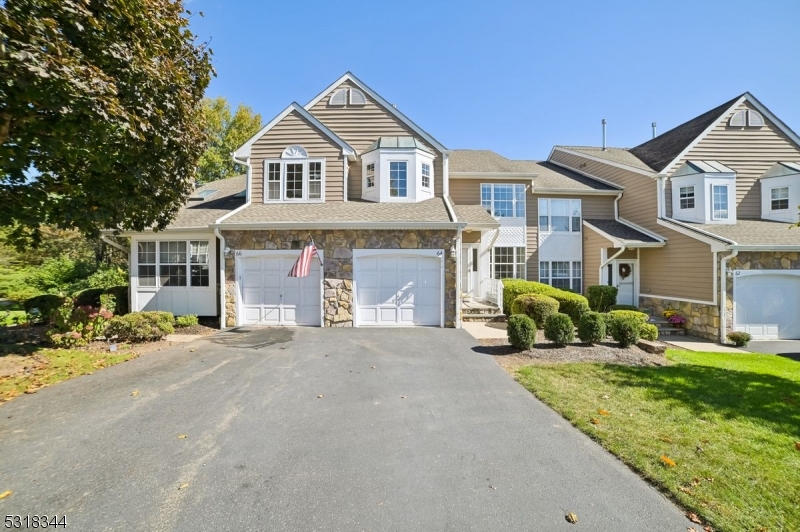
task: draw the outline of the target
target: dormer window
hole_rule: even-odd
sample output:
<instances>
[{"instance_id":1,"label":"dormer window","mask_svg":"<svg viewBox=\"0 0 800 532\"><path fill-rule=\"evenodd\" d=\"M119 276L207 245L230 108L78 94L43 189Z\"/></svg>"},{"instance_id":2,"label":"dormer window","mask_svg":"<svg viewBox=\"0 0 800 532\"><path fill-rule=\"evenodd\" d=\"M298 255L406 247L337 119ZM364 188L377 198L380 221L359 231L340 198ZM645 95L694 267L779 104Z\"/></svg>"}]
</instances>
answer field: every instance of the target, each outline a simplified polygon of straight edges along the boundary
<instances>
[{"instance_id":1,"label":"dormer window","mask_svg":"<svg viewBox=\"0 0 800 532\"><path fill-rule=\"evenodd\" d=\"M734 127L763 127L765 123L763 116L758 111L745 109L735 112L731 117L729 121L729 126Z\"/></svg>"},{"instance_id":2,"label":"dormer window","mask_svg":"<svg viewBox=\"0 0 800 532\"><path fill-rule=\"evenodd\" d=\"M772 166L760 179L761 186L762 218L769 220L791 223L798 223L798 206L800 206L800 162L779 162Z\"/></svg>"},{"instance_id":3,"label":"dormer window","mask_svg":"<svg viewBox=\"0 0 800 532\"><path fill-rule=\"evenodd\" d=\"M771 189L771 210L774 211L785 210L789 208L789 187L777 187Z\"/></svg>"},{"instance_id":4,"label":"dormer window","mask_svg":"<svg viewBox=\"0 0 800 532\"><path fill-rule=\"evenodd\" d=\"M728 198L728 185L711 185L713 207L712 218L715 220L728 220L729 216L728 207L729 203Z\"/></svg>"},{"instance_id":5,"label":"dormer window","mask_svg":"<svg viewBox=\"0 0 800 532\"><path fill-rule=\"evenodd\" d=\"M694 186L688 186L684 187L680 187L679 191L680 195L680 210L695 209L695 190Z\"/></svg>"},{"instance_id":6,"label":"dormer window","mask_svg":"<svg viewBox=\"0 0 800 532\"><path fill-rule=\"evenodd\" d=\"M672 216L678 220L699 223L736 223L736 207L734 190L736 185L736 172L717 161L707 161L691 160L683 164L670 178L672 185Z\"/></svg>"},{"instance_id":7,"label":"dormer window","mask_svg":"<svg viewBox=\"0 0 800 532\"><path fill-rule=\"evenodd\" d=\"M310 158L307 152L301 145L291 145L284 150L280 159L268 159L264 161L264 176L265 180L264 203L283 202L316 202L323 201L323 185L325 169L325 158Z\"/></svg>"},{"instance_id":8,"label":"dormer window","mask_svg":"<svg viewBox=\"0 0 800 532\"><path fill-rule=\"evenodd\" d=\"M413 137L381 137L362 154L362 199L369 201L384 202L417 202L433 197L433 188L435 179L433 161L435 156L429 148Z\"/></svg>"}]
</instances>

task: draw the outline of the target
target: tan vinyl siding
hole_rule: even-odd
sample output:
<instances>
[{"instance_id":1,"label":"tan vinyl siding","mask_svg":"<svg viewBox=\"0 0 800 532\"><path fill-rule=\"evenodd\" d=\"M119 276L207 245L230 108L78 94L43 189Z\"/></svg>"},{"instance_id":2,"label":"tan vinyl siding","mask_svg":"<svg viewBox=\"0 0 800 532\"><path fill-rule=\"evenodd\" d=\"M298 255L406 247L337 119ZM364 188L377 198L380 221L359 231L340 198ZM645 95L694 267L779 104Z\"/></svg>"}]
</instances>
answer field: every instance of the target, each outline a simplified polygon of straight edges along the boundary
<instances>
[{"instance_id":1,"label":"tan vinyl siding","mask_svg":"<svg viewBox=\"0 0 800 532\"><path fill-rule=\"evenodd\" d=\"M266 133L252 145L251 151L252 181L252 203L263 203L264 159L279 159L285 148L290 145L295 144L301 145L308 153L310 158L325 157L325 202L343 201L343 159L340 147L319 130L300 116L297 112L293 111Z\"/></svg>"},{"instance_id":2,"label":"tan vinyl siding","mask_svg":"<svg viewBox=\"0 0 800 532\"><path fill-rule=\"evenodd\" d=\"M633 260L638 258L636 249L627 249L614 260L619 259L625 260L623 259ZM614 256L619 252L619 248L609 248L607 251L607 258Z\"/></svg>"},{"instance_id":3,"label":"tan vinyl siding","mask_svg":"<svg viewBox=\"0 0 800 532\"><path fill-rule=\"evenodd\" d=\"M462 243L476 243L481 241L481 231L474 231L468 232L466 231L462 233Z\"/></svg>"},{"instance_id":4,"label":"tan vinyl siding","mask_svg":"<svg viewBox=\"0 0 800 532\"><path fill-rule=\"evenodd\" d=\"M599 270L601 263L601 250L609 247L610 241L592 229L583 225L583 250L582 254L583 258L583 280L584 294L588 286L600 284L600 277Z\"/></svg>"},{"instance_id":5,"label":"tan vinyl siding","mask_svg":"<svg viewBox=\"0 0 800 532\"><path fill-rule=\"evenodd\" d=\"M657 232L657 180L647 176L578 156L554 150L551 161L568 166L572 170L594 176L618 184L625 189L619 205L621 217Z\"/></svg>"},{"instance_id":6,"label":"tan vinyl siding","mask_svg":"<svg viewBox=\"0 0 800 532\"><path fill-rule=\"evenodd\" d=\"M671 298L709 301L713 300L713 255L708 244L661 226L658 233L669 240L664 248L642 249L640 256L640 295L644 297L653 295Z\"/></svg>"},{"instance_id":7,"label":"tan vinyl siding","mask_svg":"<svg viewBox=\"0 0 800 532\"><path fill-rule=\"evenodd\" d=\"M759 128L728 127L728 122L733 113L742 109L755 109L749 102L743 102L740 106L723 116L714 129L695 146L679 161L667 170L668 174L674 173L686 160L716 160L736 171L737 177L737 218L761 218L761 211L760 185L757 180L774 164L781 161L800 161L800 148L764 116L766 126Z\"/></svg>"},{"instance_id":8,"label":"tan vinyl siding","mask_svg":"<svg viewBox=\"0 0 800 532\"><path fill-rule=\"evenodd\" d=\"M349 81L345 81L330 92L309 110L313 115L349 144L360 154L381 136L412 136L423 141L419 135L367 95L367 104L362 106L328 106L329 95L341 88L358 88ZM442 154L429 145L429 147L436 155L434 162L434 192L436 196L442 197ZM361 169L360 164L356 169L351 164L349 194L349 199L360 199L361 189ZM357 184L352 182L358 180Z\"/></svg>"}]
</instances>

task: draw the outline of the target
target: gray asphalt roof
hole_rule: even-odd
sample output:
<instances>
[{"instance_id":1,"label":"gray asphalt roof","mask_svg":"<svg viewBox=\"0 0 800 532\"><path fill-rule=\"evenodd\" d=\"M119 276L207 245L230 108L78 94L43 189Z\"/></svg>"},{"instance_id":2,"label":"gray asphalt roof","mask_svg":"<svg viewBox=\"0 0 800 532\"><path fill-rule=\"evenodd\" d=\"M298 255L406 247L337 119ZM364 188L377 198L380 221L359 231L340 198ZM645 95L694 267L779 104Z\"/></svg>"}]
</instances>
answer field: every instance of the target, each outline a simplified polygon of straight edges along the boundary
<instances>
[{"instance_id":1,"label":"gray asphalt roof","mask_svg":"<svg viewBox=\"0 0 800 532\"><path fill-rule=\"evenodd\" d=\"M303 223L323 223L332 222L336 223L357 222L452 222L450 218L442 198L433 198L422 202L412 203L381 203L362 201L284 204L253 204L225 220L222 224L296 222Z\"/></svg>"},{"instance_id":2,"label":"gray asphalt roof","mask_svg":"<svg viewBox=\"0 0 800 532\"><path fill-rule=\"evenodd\" d=\"M555 146L561 148L593 156L599 158L622 164L650 172L654 171L649 166L625 148L617 148L607 147L604 151L601 147L581 146Z\"/></svg>"},{"instance_id":3,"label":"gray asphalt roof","mask_svg":"<svg viewBox=\"0 0 800 532\"><path fill-rule=\"evenodd\" d=\"M465 222L471 225L475 225L499 227L499 223L494 217L489 214L483 206L479 205L454 205L455 214L459 222Z\"/></svg>"},{"instance_id":4,"label":"gray asphalt roof","mask_svg":"<svg viewBox=\"0 0 800 532\"><path fill-rule=\"evenodd\" d=\"M611 236L617 239L632 245L646 243L654 243L659 241L651 236L635 229L616 220L598 219L584 219L583 222L587 225Z\"/></svg>"},{"instance_id":5,"label":"gray asphalt roof","mask_svg":"<svg viewBox=\"0 0 800 532\"><path fill-rule=\"evenodd\" d=\"M735 242L741 245L800 245L800 228L795 227L788 223L753 219L737 219L736 224L731 225L687 223L687 225Z\"/></svg>"},{"instance_id":6,"label":"gray asphalt roof","mask_svg":"<svg viewBox=\"0 0 800 532\"><path fill-rule=\"evenodd\" d=\"M190 197L195 197L205 191L217 190L217 192L209 196L203 201L194 201L190 199L178 212L176 216L169 225L167 229L175 229L207 226L229 212L245 203L245 197L234 197L245 190L246 176L241 175L230 178L207 183L197 188Z\"/></svg>"},{"instance_id":7,"label":"gray asphalt roof","mask_svg":"<svg viewBox=\"0 0 800 532\"><path fill-rule=\"evenodd\" d=\"M534 190L537 192L543 192L547 189L573 189L577 191L584 190L622 190L620 188L589 178L575 172L560 167L550 162L538 162L536 165L538 176L533 178L534 184Z\"/></svg>"}]
</instances>

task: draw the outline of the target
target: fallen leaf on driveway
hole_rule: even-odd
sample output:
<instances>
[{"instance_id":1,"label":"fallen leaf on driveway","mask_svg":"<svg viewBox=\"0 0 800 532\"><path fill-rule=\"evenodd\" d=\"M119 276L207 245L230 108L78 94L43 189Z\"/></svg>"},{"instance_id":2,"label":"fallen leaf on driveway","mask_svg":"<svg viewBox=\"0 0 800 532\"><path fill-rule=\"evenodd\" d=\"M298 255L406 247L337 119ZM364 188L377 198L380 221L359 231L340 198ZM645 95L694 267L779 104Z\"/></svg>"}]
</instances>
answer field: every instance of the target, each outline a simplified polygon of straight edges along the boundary
<instances>
[{"instance_id":1,"label":"fallen leaf on driveway","mask_svg":"<svg viewBox=\"0 0 800 532\"><path fill-rule=\"evenodd\" d=\"M190 352L195 352L195 350L193 347L191 350L190 348Z\"/></svg>"},{"instance_id":2,"label":"fallen leaf on driveway","mask_svg":"<svg viewBox=\"0 0 800 532\"><path fill-rule=\"evenodd\" d=\"M324 396L323 394L319 394L317 397L318 398L323 398Z\"/></svg>"},{"instance_id":3,"label":"fallen leaf on driveway","mask_svg":"<svg viewBox=\"0 0 800 532\"><path fill-rule=\"evenodd\" d=\"M676 463L671 459L665 455L661 455L661 460L666 466L671 467L675 467Z\"/></svg>"},{"instance_id":4,"label":"fallen leaf on driveway","mask_svg":"<svg viewBox=\"0 0 800 532\"><path fill-rule=\"evenodd\" d=\"M371 366L371 369L376 369L376 366Z\"/></svg>"},{"instance_id":5,"label":"fallen leaf on driveway","mask_svg":"<svg viewBox=\"0 0 800 532\"><path fill-rule=\"evenodd\" d=\"M570 512L565 515L565 519L570 523L574 524L578 522L578 518L576 514Z\"/></svg>"},{"instance_id":6,"label":"fallen leaf on driveway","mask_svg":"<svg viewBox=\"0 0 800 532\"><path fill-rule=\"evenodd\" d=\"M134 390L131 394L131 396L136 396L140 393L139 392L138 390Z\"/></svg>"},{"instance_id":7,"label":"fallen leaf on driveway","mask_svg":"<svg viewBox=\"0 0 800 532\"><path fill-rule=\"evenodd\" d=\"M699 524L701 523L701 521L697 514L692 512L690 512L686 514L686 516L691 522Z\"/></svg>"},{"instance_id":8,"label":"fallen leaf on driveway","mask_svg":"<svg viewBox=\"0 0 800 532\"><path fill-rule=\"evenodd\" d=\"M495 486L491 485L488 487L493 490L496 490L497 488Z\"/></svg>"},{"instance_id":9,"label":"fallen leaf on driveway","mask_svg":"<svg viewBox=\"0 0 800 532\"><path fill-rule=\"evenodd\" d=\"M3 499L9 496L13 493L11 490L7 490L2 493L0 493L0 499Z\"/></svg>"},{"instance_id":10,"label":"fallen leaf on driveway","mask_svg":"<svg viewBox=\"0 0 800 532\"><path fill-rule=\"evenodd\" d=\"M598 409L598 413L601 415L605 416L609 416L612 414L608 411L603 409Z\"/></svg>"},{"instance_id":11,"label":"fallen leaf on driveway","mask_svg":"<svg viewBox=\"0 0 800 532\"><path fill-rule=\"evenodd\" d=\"M188 488L189 484L187 483L180 483L178 490L182 490Z\"/></svg>"},{"instance_id":12,"label":"fallen leaf on driveway","mask_svg":"<svg viewBox=\"0 0 800 532\"><path fill-rule=\"evenodd\" d=\"M180 434L176 437L179 439L187 439L188 435L186 434Z\"/></svg>"},{"instance_id":13,"label":"fallen leaf on driveway","mask_svg":"<svg viewBox=\"0 0 800 532\"><path fill-rule=\"evenodd\" d=\"M696 528L692 527L687 527L687 532L698 532Z\"/></svg>"},{"instance_id":14,"label":"fallen leaf on driveway","mask_svg":"<svg viewBox=\"0 0 800 532\"><path fill-rule=\"evenodd\" d=\"M406 396L403 395L399 397L402 399L406 399Z\"/></svg>"}]
</instances>

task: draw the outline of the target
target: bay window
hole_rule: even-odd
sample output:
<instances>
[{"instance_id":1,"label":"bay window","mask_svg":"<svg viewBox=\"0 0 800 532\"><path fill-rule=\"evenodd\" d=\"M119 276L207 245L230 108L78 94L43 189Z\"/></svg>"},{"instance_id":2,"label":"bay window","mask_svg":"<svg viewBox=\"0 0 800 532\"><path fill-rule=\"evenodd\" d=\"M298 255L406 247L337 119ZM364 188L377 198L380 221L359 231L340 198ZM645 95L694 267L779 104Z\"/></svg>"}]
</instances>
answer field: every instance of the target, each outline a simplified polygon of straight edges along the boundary
<instances>
[{"instance_id":1,"label":"bay window","mask_svg":"<svg viewBox=\"0 0 800 532\"><path fill-rule=\"evenodd\" d=\"M539 209L539 230L542 232L581 232L581 200L573 199L539 199L538 205Z\"/></svg>"},{"instance_id":2,"label":"bay window","mask_svg":"<svg viewBox=\"0 0 800 532\"><path fill-rule=\"evenodd\" d=\"M526 216L525 203L525 185L519 184L495 184L485 183L481 185L481 202L483 207L493 216L501 218L506 217L524 218Z\"/></svg>"},{"instance_id":3,"label":"bay window","mask_svg":"<svg viewBox=\"0 0 800 532\"><path fill-rule=\"evenodd\" d=\"M390 179L389 188L391 197L407 197L407 161L392 161L389 163L390 167Z\"/></svg>"},{"instance_id":4,"label":"bay window","mask_svg":"<svg viewBox=\"0 0 800 532\"><path fill-rule=\"evenodd\" d=\"M550 285L556 288L572 290L577 293L581 293L582 289L582 261L543 261L539 263L539 282Z\"/></svg>"},{"instance_id":5,"label":"bay window","mask_svg":"<svg viewBox=\"0 0 800 532\"><path fill-rule=\"evenodd\" d=\"M492 274L495 279L512 278L526 279L525 266L526 247L494 247L491 256Z\"/></svg>"},{"instance_id":6,"label":"bay window","mask_svg":"<svg viewBox=\"0 0 800 532\"><path fill-rule=\"evenodd\" d=\"M138 242L137 260L138 266L138 287L184 287L189 286L208 287L210 282L209 240L180 240L179 241L143 242Z\"/></svg>"}]
</instances>

